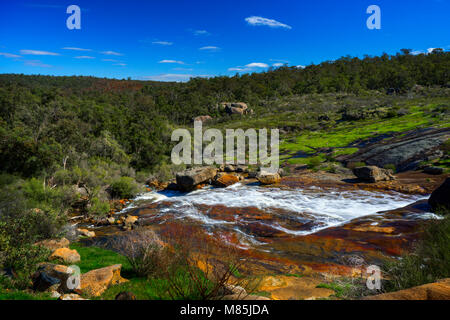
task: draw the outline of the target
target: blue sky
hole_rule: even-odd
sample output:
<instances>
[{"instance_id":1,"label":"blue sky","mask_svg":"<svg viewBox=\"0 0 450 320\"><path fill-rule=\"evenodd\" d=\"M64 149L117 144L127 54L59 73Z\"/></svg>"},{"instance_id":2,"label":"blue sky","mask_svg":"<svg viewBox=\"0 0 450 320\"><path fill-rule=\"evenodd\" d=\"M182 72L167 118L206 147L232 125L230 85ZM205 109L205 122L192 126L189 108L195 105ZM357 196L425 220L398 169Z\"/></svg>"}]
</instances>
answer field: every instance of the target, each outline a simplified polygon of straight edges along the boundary
<instances>
[{"instance_id":1,"label":"blue sky","mask_svg":"<svg viewBox=\"0 0 450 320\"><path fill-rule=\"evenodd\" d=\"M89 75L101 77L183 81L193 76L233 75L237 73L265 71L267 67L286 63L293 66L303 66L345 56L379 55L385 52L392 54L403 48L409 48L420 53L438 47L450 50L450 0L318 0L314 1L288 0L231 0L225 1L207 0L146 0L89 0L56 1L52 0L0 0L0 73L13 73L59 75ZM67 15L66 8L73 3L81 8L81 30L69 30L66 26ZM366 27L367 7L374 4L381 8L381 30L370 30Z\"/></svg>"}]
</instances>

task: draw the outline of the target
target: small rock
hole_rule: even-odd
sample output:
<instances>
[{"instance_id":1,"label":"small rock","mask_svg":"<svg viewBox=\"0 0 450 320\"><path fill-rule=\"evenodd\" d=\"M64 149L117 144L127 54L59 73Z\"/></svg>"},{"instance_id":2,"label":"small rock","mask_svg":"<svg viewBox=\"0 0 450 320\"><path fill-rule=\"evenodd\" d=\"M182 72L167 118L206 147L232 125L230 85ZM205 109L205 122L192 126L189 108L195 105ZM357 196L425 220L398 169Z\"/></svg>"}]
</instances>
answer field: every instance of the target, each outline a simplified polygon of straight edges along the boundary
<instances>
[{"instance_id":1,"label":"small rock","mask_svg":"<svg viewBox=\"0 0 450 320\"><path fill-rule=\"evenodd\" d=\"M77 230L82 236L89 237L95 237L96 235L94 231L90 231L87 229L77 229Z\"/></svg>"},{"instance_id":2,"label":"small rock","mask_svg":"<svg viewBox=\"0 0 450 320\"><path fill-rule=\"evenodd\" d=\"M127 216L124 222L125 225L131 225L135 224L138 220L138 217L136 216L127 215Z\"/></svg>"},{"instance_id":3,"label":"small rock","mask_svg":"<svg viewBox=\"0 0 450 320\"><path fill-rule=\"evenodd\" d=\"M76 250L72 250L68 248L59 248L54 251L50 257L50 260L55 260L59 259L64 262L67 263L76 263L80 261L80 256Z\"/></svg>"}]
</instances>

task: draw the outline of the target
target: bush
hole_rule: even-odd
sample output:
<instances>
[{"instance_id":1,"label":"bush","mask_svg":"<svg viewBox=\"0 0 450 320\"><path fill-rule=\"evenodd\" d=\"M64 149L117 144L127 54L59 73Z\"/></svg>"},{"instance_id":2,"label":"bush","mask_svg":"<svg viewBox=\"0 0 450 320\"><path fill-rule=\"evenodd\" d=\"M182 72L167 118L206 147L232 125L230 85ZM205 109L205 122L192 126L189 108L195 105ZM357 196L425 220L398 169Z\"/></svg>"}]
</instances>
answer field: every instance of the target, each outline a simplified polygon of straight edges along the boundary
<instances>
[{"instance_id":1,"label":"bush","mask_svg":"<svg viewBox=\"0 0 450 320\"><path fill-rule=\"evenodd\" d=\"M99 216L104 216L109 213L110 209L111 209L108 201L103 201L98 198L99 197L95 197L90 200L90 206L88 210L88 214L90 215Z\"/></svg>"},{"instance_id":2,"label":"bush","mask_svg":"<svg viewBox=\"0 0 450 320\"><path fill-rule=\"evenodd\" d=\"M134 179L130 177L121 177L113 182L110 186L110 190L111 196L114 198L125 199L130 199L134 197L138 194L139 190L139 188Z\"/></svg>"},{"instance_id":3,"label":"bush","mask_svg":"<svg viewBox=\"0 0 450 320\"><path fill-rule=\"evenodd\" d=\"M169 266L174 264L175 255L170 255L166 247L163 247L160 240L154 232L150 230L138 230L118 238L113 245L116 250L126 257L134 272L141 277L156 277L161 276L163 270Z\"/></svg>"},{"instance_id":4,"label":"bush","mask_svg":"<svg viewBox=\"0 0 450 320\"><path fill-rule=\"evenodd\" d=\"M15 287L23 289L29 285L30 277L36 268L36 264L46 260L50 253L48 249L41 247L34 246L33 244L40 240L57 236L66 220L64 215L58 214L54 211L46 211L39 209L30 209L26 207L26 201L22 193L18 190L7 187L0 192L0 261L2 266L14 270L17 276L13 282Z\"/></svg>"},{"instance_id":5,"label":"bush","mask_svg":"<svg viewBox=\"0 0 450 320\"><path fill-rule=\"evenodd\" d=\"M317 168L322 162L322 158L318 156L317 157L313 157L308 159L308 168L313 169Z\"/></svg>"},{"instance_id":6,"label":"bush","mask_svg":"<svg viewBox=\"0 0 450 320\"><path fill-rule=\"evenodd\" d=\"M386 263L384 269L390 280L385 283L385 289L388 291L395 291L409 288L437 281L437 280L450 277L450 217L446 216L443 220L432 222L430 226L426 229L423 239L418 245L412 254L403 256L400 260Z\"/></svg>"}]
</instances>

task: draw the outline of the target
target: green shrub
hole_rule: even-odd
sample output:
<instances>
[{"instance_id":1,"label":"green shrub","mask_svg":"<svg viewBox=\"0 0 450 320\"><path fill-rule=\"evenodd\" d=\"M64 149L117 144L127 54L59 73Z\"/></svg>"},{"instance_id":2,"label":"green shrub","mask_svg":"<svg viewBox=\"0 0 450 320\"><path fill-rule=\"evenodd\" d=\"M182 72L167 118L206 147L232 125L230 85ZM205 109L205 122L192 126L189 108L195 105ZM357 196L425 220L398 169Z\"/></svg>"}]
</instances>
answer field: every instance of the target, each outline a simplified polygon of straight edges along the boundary
<instances>
[{"instance_id":1,"label":"green shrub","mask_svg":"<svg viewBox=\"0 0 450 320\"><path fill-rule=\"evenodd\" d=\"M308 168L312 169L316 169L322 162L322 158L318 156L317 157L313 157L308 159Z\"/></svg>"},{"instance_id":2,"label":"green shrub","mask_svg":"<svg viewBox=\"0 0 450 320\"><path fill-rule=\"evenodd\" d=\"M40 240L57 237L66 221L66 217L63 213L52 208L46 204L40 208L31 208L27 206L28 204L23 192L12 186L4 187L0 192L0 262L5 267L12 268L18 276L14 280L14 285L18 288L24 288L29 284L31 274L36 270L36 264L46 260L50 252L45 248L32 245ZM41 199L42 194L35 196Z\"/></svg>"},{"instance_id":3,"label":"green shrub","mask_svg":"<svg viewBox=\"0 0 450 320\"><path fill-rule=\"evenodd\" d=\"M437 280L450 277L450 218L448 215L442 220L432 222L430 226L426 228L423 239L418 245L415 251L411 254L403 256L400 260L386 263L384 266L384 270L390 280L385 282L385 290L390 291L396 291L437 281Z\"/></svg>"},{"instance_id":4,"label":"green shrub","mask_svg":"<svg viewBox=\"0 0 450 320\"><path fill-rule=\"evenodd\" d=\"M125 199L130 199L134 197L138 194L139 190L139 188L134 179L130 177L121 177L113 182L110 186L110 190L111 196L114 198Z\"/></svg>"},{"instance_id":5,"label":"green shrub","mask_svg":"<svg viewBox=\"0 0 450 320\"><path fill-rule=\"evenodd\" d=\"M98 198L99 197L95 197L90 200L90 206L88 210L89 215L100 216L104 216L109 213L110 209L111 209L108 201L103 201Z\"/></svg>"}]
</instances>

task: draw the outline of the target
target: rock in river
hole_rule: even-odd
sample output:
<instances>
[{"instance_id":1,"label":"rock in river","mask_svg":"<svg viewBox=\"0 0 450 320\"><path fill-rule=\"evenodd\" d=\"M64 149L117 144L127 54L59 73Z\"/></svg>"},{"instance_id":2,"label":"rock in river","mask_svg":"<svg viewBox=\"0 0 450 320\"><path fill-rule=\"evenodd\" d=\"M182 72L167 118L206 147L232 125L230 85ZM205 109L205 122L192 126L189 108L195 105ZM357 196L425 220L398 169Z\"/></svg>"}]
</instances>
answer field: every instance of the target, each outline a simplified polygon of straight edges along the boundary
<instances>
[{"instance_id":1,"label":"rock in river","mask_svg":"<svg viewBox=\"0 0 450 320\"><path fill-rule=\"evenodd\" d=\"M450 178L447 178L443 184L432 193L430 197L428 202L429 204L434 210L442 208L445 208L450 210Z\"/></svg>"},{"instance_id":2,"label":"rock in river","mask_svg":"<svg viewBox=\"0 0 450 320\"><path fill-rule=\"evenodd\" d=\"M261 184L270 185L279 183L281 180L281 178L279 174L277 173L270 173L261 171L261 172L258 173L256 177Z\"/></svg>"},{"instance_id":3,"label":"rock in river","mask_svg":"<svg viewBox=\"0 0 450 320\"><path fill-rule=\"evenodd\" d=\"M210 167L201 167L182 172L177 174L176 177L177 185L184 191L190 191L200 184L211 181L215 177L217 173L217 169Z\"/></svg>"},{"instance_id":4,"label":"rock in river","mask_svg":"<svg viewBox=\"0 0 450 320\"><path fill-rule=\"evenodd\" d=\"M388 181L395 180L395 178L391 173L389 170L379 168L375 166L365 166L361 167L358 167L353 170L354 174L359 178L365 181L371 182L373 183L381 181Z\"/></svg>"}]
</instances>

